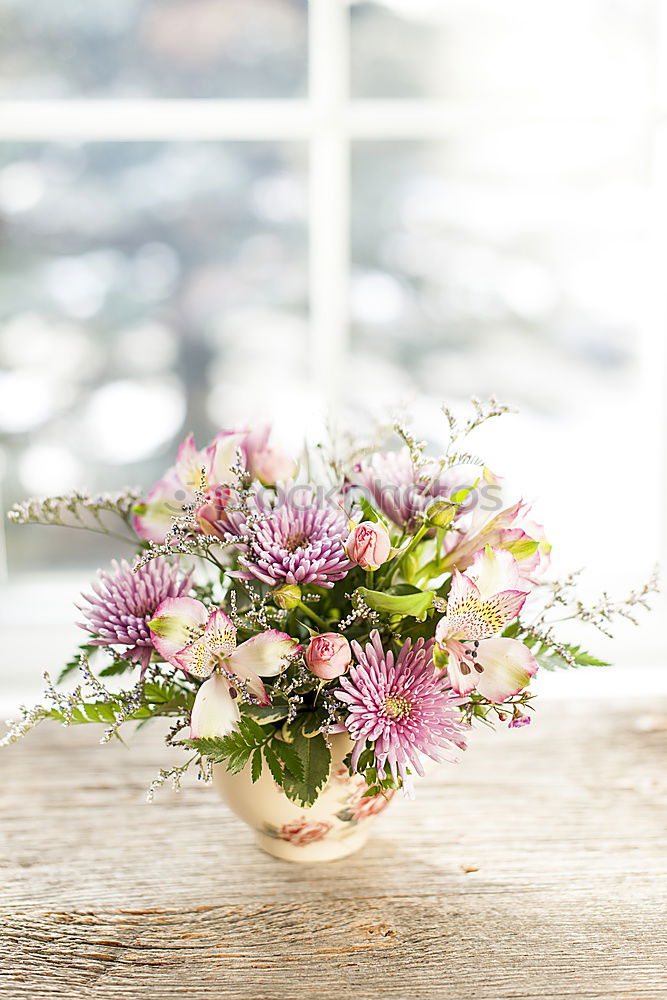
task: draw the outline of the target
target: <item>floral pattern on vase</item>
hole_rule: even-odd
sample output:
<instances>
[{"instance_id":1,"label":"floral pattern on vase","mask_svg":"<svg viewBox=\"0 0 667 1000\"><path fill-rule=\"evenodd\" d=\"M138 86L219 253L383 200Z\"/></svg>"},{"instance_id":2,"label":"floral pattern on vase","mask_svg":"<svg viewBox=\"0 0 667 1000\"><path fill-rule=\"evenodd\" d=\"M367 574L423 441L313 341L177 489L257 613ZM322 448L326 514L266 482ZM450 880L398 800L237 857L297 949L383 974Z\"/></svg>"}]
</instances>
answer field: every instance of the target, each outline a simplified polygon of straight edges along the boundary
<instances>
[{"instance_id":1,"label":"floral pattern on vase","mask_svg":"<svg viewBox=\"0 0 667 1000\"><path fill-rule=\"evenodd\" d=\"M306 846L321 840L327 835L332 828L332 824L328 822L311 822L304 814L301 819L283 825L277 833L278 838L298 847Z\"/></svg>"},{"instance_id":2,"label":"floral pattern on vase","mask_svg":"<svg viewBox=\"0 0 667 1000\"><path fill-rule=\"evenodd\" d=\"M362 775L350 775L342 762L351 749L351 742L345 733L332 736L332 771L327 782L315 803L309 809L290 802L265 768L255 785L251 780L249 766L234 776L219 765L214 770L214 780L223 799L235 813L255 830L258 846L272 855L291 861L327 861L346 856L361 848L367 841L373 821L389 804L393 793L366 796L367 786Z\"/></svg>"}]
</instances>

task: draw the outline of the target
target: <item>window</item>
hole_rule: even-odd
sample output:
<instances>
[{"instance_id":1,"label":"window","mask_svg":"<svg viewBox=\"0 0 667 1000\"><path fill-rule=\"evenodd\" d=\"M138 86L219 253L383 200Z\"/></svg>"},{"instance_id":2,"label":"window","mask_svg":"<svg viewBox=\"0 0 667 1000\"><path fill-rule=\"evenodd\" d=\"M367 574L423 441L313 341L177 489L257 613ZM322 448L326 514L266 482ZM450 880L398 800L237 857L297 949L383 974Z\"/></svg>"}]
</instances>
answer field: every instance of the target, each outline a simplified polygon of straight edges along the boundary
<instances>
[{"instance_id":1,"label":"window","mask_svg":"<svg viewBox=\"0 0 667 1000\"><path fill-rule=\"evenodd\" d=\"M566 563L587 564L598 584L614 588L638 579L656 559L663 515L665 311L662 274L665 233L664 3L654 0L509 0L386 0L382 3L284 0L176 0L59 4L57 17L47 0L12 0L0 16L0 206L3 229L0 310L0 422L4 451L4 502L76 485L150 484L188 428L202 439L222 424L270 416L287 442L296 446L303 425L316 426L331 403L357 424L405 403L422 434L438 440L437 403L491 393L522 408L523 418L491 429L479 445L522 491L534 492ZM9 527L9 571L96 562L102 552Z\"/></svg>"}]
</instances>

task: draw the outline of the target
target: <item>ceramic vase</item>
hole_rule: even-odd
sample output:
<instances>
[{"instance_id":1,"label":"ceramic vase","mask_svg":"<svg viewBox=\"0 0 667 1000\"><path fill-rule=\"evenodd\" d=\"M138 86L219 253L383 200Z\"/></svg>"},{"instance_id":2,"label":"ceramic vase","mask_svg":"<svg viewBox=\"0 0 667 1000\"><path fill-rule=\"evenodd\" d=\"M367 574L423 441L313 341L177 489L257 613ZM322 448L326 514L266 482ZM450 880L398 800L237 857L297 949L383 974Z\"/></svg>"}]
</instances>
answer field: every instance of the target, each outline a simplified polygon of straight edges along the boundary
<instances>
[{"instance_id":1,"label":"ceramic vase","mask_svg":"<svg viewBox=\"0 0 667 1000\"><path fill-rule=\"evenodd\" d=\"M392 794L364 797L367 787L361 775L350 776L342 762L352 745L346 733L332 736L332 765L329 779L315 803L306 809L290 801L276 783L265 764L258 782L252 783L250 764L237 774L230 774L222 764L214 768L213 780L219 794L232 811L254 830L257 844L261 849L278 858L294 862L323 862L342 858L362 848L368 839L374 818L388 806Z\"/></svg>"}]
</instances>

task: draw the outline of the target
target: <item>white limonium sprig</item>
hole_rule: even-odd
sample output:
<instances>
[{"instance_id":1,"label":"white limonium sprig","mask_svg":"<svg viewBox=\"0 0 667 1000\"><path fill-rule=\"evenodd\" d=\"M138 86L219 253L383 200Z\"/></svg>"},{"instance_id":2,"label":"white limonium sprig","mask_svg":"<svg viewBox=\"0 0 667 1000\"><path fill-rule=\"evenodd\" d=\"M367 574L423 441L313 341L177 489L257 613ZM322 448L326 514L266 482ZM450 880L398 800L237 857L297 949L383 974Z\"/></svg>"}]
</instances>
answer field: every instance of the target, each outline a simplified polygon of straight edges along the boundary
<instances>
[{"instance_id":1,"label":"white limonium sprig","mask_svg":"<svg viewBox=\"0 0 667 1000\"><path fill-rule=\"evenodd\" d=\"M539 629L544 640L559 645L554 631L559 624L571 620L591 625L608 637L613 638L612 626L619 619L624 619L635 625L639 624L637 613L641 610L650 611L650 596L660 592L660 576L658 567L655 567L650 576L641 587L631 590L624 598L614 598L605 592L591 604L587 604L576 596L575 585L583 570L571 574L562 581L552 581L548 589L549 595L531 627L535 632ZM558 618L551 620L550 613L554 608L558 608Z\"/></svg>"},{"instance_id":2,"label":"white limonium sprig","mask_svg":"<svg viewBox=\"0 0 667 1000\"><path fill-rule=\"evenodd\" d=\"M455 443L466 438L475 430L483 424L492 419L517 412L513 407L501 404L492 396L486 401L482 401L475 397L470 398L470 403L473 409L473 413L462 425L458 418L454 415L450 408L445 405L441 408L449 427L451 443Z\"/></svg>"},{"instance_id":3,"label":"white limonium sprig","mask_svg":"<svg viewBox=\"0 0 667 1000\"><path fill-rule=\"evenodd\" d=\"M394 430L399 437L405 444L408 449L413 466L418 469L425 465L429 461L425 455L426 441L420 441L414 436L410 430L401 423L397 422L394 425Z\"/></svg>"},{"instance_id":4,"label":"white limonium sprig","mask_svg":"<svg viewBox=\"0 0 667 1000\"><path fill-rule=\"evenodd\" d=\"M129 534L122 534L121 530L129 527L134 506L143 494L139 488L128 488L120 492L92 495L78 491L74 491L40 500L33 498L14 505L7 514L8 519L16 524L35 524L75 528L114 536L135 545L137 540Z\"/></svg>"},{"instance_id":5,"label":"white limonium sprig","mask_svg":"<svg viewBox=\"0 0 667 1000\"><path fill-rule=\"evenodd\" d=\"M161 768L156 778L153 779L146 794L147 802L153 803L156 791L163 787L165 783L170 782L173 790L177 792L181 791L183 777L192 765L196 763L199 756L195 754L182 765L174 765L168 768Z\"/></svg>"}]
</instances>

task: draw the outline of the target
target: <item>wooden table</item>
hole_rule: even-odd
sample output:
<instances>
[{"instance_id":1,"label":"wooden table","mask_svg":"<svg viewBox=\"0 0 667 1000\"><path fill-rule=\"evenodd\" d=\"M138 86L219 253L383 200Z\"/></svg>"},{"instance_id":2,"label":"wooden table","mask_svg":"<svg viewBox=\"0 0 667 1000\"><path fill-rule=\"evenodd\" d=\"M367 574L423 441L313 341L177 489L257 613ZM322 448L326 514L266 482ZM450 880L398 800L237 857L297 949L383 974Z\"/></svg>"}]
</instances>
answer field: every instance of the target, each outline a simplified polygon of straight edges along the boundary
<instances>
[{"instance_id":1,"label":"wooden table","mask_svg":"<svg viewBox=\"0 0 667 1000\"><path fill-rule=\"evenodd\" d=\"M246 828L226 811L210 787L192 782L179 794L165 789L149 807L144 790L166 757L156 731L144 730L127 748L97 745L94 727L65 730L51 724L0 754L3 891L0 951L0 997L7 998L247 1000L390 1000L396 998L591 1000L665 1000L667 996L667 703L647 698L629 702L542 702L536 723L519 731L479 732L460 767L439 767L419 788L417 802L396 802L378 822L374 841L356 857L322 866L294 866L258 853Z\"/></svg>"}]
</instances>

